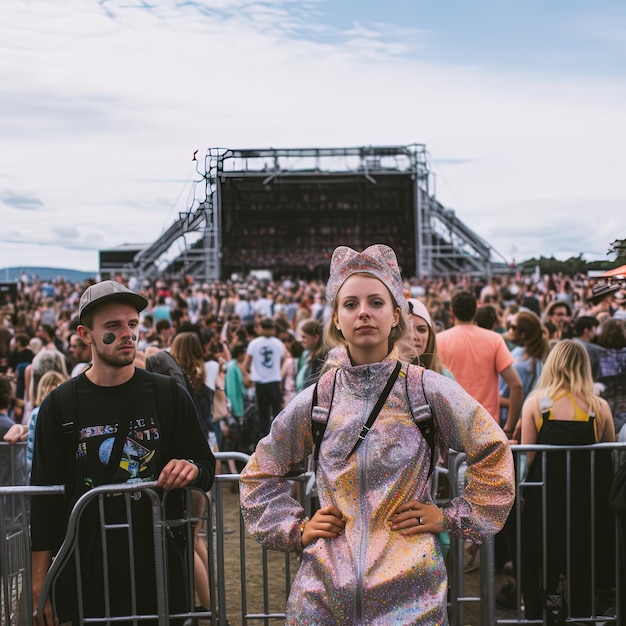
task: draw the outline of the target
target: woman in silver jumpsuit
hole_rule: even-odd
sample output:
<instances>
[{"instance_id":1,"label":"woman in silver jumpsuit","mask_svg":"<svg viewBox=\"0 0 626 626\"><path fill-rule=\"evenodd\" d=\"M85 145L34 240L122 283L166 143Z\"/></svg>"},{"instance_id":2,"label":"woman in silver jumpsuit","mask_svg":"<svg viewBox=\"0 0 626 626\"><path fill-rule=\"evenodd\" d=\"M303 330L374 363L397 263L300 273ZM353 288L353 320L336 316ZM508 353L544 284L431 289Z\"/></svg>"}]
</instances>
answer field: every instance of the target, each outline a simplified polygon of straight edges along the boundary
<instances>
[{"instance_id":1,"label":"woman in silver jumpsuit","mask_svg":"<svg viewBox=\"0 0 626 626\"><path fill-rule=\"evenodd\" d=\"M412 345L407 303L394 251L379 243L359 253L342 245L333 254L326 294L333 311L324 334L331 348L326 365L332 370L321 377L317 397L333 397L330 406L318 405L312 414L314 385L305 389L274 419L270 433L260 442L242 474L240 490L243 515L248 531L267 548L302 552L302 562L292 586L287 605L287 625L447 625L447 577L438 536L442 530L479 543L501 530L514 500L513 461L506 437L493 418L454 381L410 363L410 354L402 358L404 345ZM438 446L467 453L466 489L443 510L433 504L429 484L432 448L415 423L433 416ZM313 452L312 416L327 423L320 446L316 476L320 507L309 521L286 478L290 468L302 463ZM387 382L390 392L369 430L363 428ZM399 362L399 376L391 379Z\"/></svg>"}]
</instances>

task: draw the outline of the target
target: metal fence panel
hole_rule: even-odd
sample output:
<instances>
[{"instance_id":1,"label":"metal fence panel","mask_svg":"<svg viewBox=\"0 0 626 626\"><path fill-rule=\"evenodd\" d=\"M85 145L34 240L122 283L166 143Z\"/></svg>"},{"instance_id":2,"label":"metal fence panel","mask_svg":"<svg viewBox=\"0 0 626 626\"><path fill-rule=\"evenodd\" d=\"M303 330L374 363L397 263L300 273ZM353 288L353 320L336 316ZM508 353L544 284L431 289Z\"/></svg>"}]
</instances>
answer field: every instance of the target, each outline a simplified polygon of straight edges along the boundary
<instances>
[{"instance_id":1,"label":"metal fence panel","mask_svg":"<svg viewBox=\"0 0 626 626\"><path fill-rule=\"evenodd\" d=\"M80 569L80 546L77 542L77 534L87 502L96 502L101 511L111 497L119 498L126 510L131 511L133 499L139 491L151 503L152 521L148 531L154 544L154 583L159 604L153 613L142 613L135 602L126 618L139 625L149 620L159 624L169 623L170 619L190 620L189 624L215 624L226 626L284 623L286 599L299 564L299 555L266 550L247 534L239 509L227 511L232 528L226 528L225 494L238 480L238 474L218 475L210 495L200 492L206 503L199 512L191 503L193 489L185 490L186 505L183 517L168 519L167 506L154 484L105 486L90 490L77 504L72 514L66 539L46 579L45 592L53 591L62 565L73 559ZM464 571L464 541L452 536L447 561L449 580L449 618L451 626L510 624L548 624L547 614L533 620L526 616L525 598L519 584L512 605L505 610L498 606L496 588L503 576L496 569L494 540L481 546L479 571L469 574ZM2 578L2 625L30 624L31 609L30 572L30 549L26 501L30 495L62 492L62 487L0 487L2 545L0 549L0 563ZM570 613L565 617L570 621L591 624L621 624L624 619L622 546L616 528L609 529L615 557L609 571L602 571L598 551L598 538L605 529L593 526L598 523L590 519L592 531L588 544L591 569L585 575L592 599L589 615ZM525 555L532 548L522 530L524 523L522 500L527 501L529 491L541 494L538 501L546 506L549 490L549 476L530 481L526 462L529 451L538 454L534 462L548 468L550 455L560 454L568 471L581 460L573 453L588 452L590 459L601 453L617 454L626 444L598 444L593 446L513 446L517 475L517 504L512 515L514 531L510 538L516 555ZM168 554L167 535L170 530L177 529L185 534L187 551L183 556L189 579L193 577L193 539L196 526L202 528L207 540L211 605L205 612L193 612L193 587L189 588L189 610L176 613L170 609L167 579L172 566L172 555ZM434 478L433 493L437 502L443 506L458 494L463 483L465 455L449 454L447 467L438 468ZM577 534L571 515L566 515L562 535L566 544L561 590L569 608L575 574L571 541ZM293 479L294 494L310 514L314 494L311 472ZM549 520L546 509L540 510L542 537L540 577L545 582L552 548L546 540ZM110 525L104 516L99 518L105 547L109 533L128 532L131 543L133 520L130 512L126 519ZM575 489L565 497L565 514L570 511L576 496L588 497L587 508L593 511L599 494L593 486L587 494ZM232 459L243 465L249 457L241 453L217 453L218 460ZM523 579L522 556L514 559L513 578L518 582ZM130 569L146 568L146 563L134 563L131 557ZM601 584L607 586L607 596L600 598ZM106 583L101 592L106 596L112 591ZM92 623L97 620L81 617L80 623ZM230 494L230 506L238 505ZM107 610L97 621L107 618ZM592 478L595 465L589 465ZM84 593L79 585L77 595ZM231 558L236 551L239 559Z\"/></svg>"},{"instance_id":2,"label":"metal fence panel","mask_svg":"<svg viewBox=\"0 0 626 626\"><path fill-rule=\"evenodd\" d=\"M28 502L31 494L47 495L45 494L63 493L63 487L34 488L22 486L0 487L0 578L1 586L0 609L0 623L4 626L24 626L32 623L31 555L28 513Z\"/></svg>"},{"instance_id":3,"label":"metal fence panel","mask_svg":"<svg viewBox=\"0 0 626 626\"><path fill-rule=\"evenodd\" d=\"M164 626L174 620L204 619L214 624L214 606L203 612L194 612L194 589L191 583L186 588L186 596L180 606L174 607L174 588L171 583L181 579L194 581L194 528L199 521L206 527L207 516L204 512L197 516L193 514L192 493L198 493L206 500L208 495L198 489L188 488L183 490L185 499L184 514L172 518L168 513L168 501L177 492L169 492L162 496L155 483L105 485L90 490L79 499L72 510L65 539L51 566L43 586L38 611L43 611L46 598L51 597L54 614L58 615L59 603L68 599L56 593L61 576L67 575L67 567L74 567L72 580L76 583L76 620L81 624L116 622L122 620L138 624L148 622ZM81 535L89 511L97 510L100 540L97 551L81 555ZM102 563L101 588L93 589L83 583L83 569L94 562ZM127 561L129 584L120 595L120 576L124 581L127 573L115 565L121 544L126 551L122 560ZM84 597L96 598L102 606L86 615ZM146 553L136 548L145 541L152 544L152 562L144 560ZM142 500L141 527L136 528L137 503ZM150 523L146 525L146 512L149 508ZM112 502L114 502L115 515L111 516ZM124 596L122 609L119 596ZM185 538L180 543L174 537ZM211 551L208 559L214 559Z\"/></svg>"}]
</instances>

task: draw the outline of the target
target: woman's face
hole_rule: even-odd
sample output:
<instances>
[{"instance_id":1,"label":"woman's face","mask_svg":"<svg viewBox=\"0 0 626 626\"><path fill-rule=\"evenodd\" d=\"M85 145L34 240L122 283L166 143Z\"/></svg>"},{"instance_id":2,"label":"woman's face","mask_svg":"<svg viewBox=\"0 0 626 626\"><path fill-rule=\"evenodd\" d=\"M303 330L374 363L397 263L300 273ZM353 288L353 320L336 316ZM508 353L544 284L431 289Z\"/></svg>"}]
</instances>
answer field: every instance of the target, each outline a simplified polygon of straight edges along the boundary
<instances>
[{"instance_id":1,"label":"woman's face","mask_svg":"<svg viewBox=\"0 0 626 626\"><path fill-rule=\"evenodd\" d=\"M336 297L337 302L336 312L333 316L333 321L340 329L348 345L352 361L356 365L381 361L388 355L390 330L399 323L400 309L393 306L393 300L386 286L375 277L364 275L354 274L343 283Z\"/></svg>"},{"instance_id":2,"label":"woman's face","mask_svg":"<svg viewBox=\"0 0 626 626\"><path fill-rule=\"evenodd\" d=\"M304 349L309 351L313 350L317 347L318 343L318 339L315 335L311 335L305 332L301 332L301 343Z\"/></svg>"},{"instance_id":3,"label":"woman's face","mask_svg":"<svg viewBox=\"0 0 626 626\"><path fill-rule=\"evenodd\" d=\"M517 315L513 315L510 319L507 324L508 330L508 336L509 340L517 344L521 344L521 339L520 334L518 330L517 319Z\"/></svg>"},{"instance_id":4,"label":"woman's face","mask_svg":"<svg viewBox=\"0 0 626 626\"><path fill-rule=\"evenodd\" d=\"M413 340L418 356L422 356L426 349L428 343L430 330L428 325L424 318L416 315L412 315L413 333Z\"/></svg>"}]
</instances>

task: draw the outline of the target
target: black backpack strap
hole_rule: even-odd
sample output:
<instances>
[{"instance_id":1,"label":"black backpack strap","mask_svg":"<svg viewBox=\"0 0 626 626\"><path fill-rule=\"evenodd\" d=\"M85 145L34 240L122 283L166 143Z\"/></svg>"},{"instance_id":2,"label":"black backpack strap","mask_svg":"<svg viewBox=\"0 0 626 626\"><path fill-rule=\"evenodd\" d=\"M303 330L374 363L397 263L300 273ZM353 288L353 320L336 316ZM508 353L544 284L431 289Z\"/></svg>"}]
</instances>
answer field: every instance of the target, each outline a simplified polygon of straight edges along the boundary
<instances>
[{"instance_id":1,"label":"black backpack strap","mask_svg":"<svg viewBox=\"0 0 626 626\"><path fill-rule=\"evenodd\" d=\"M413 371L417 373L417 369L413 369L409 364L405 378L406 392L408 405L413 419L430 448L431 457L428 477L430 477L436 465L436 436L435 421L433 416L433 412L427 397L424 385L424 369L422 370L420 380L422 388L422 392L429 412L429 418L422 420L417 420L410 400L408 382L409 373Z\"/></svg>"},{"instance_id":2,"label":"black backpack strap","mask_svg":"<svg viewBox=\"0 0 626 626\"><path fill-rule=\"evenodd\" d=\"M155 416L157 422L156 426L161 434L165 426L169 427L172 420L161 420L160 418L166 411L172 416L174 412L173 401L173 392L172 385L181 385L172 377L162 374L156 373L152 373L152 381L147 380L146 382L151 385L155 398L157 410ZM171 442L171 435L169 433L161 438L161 443ZM161 453L166 457L170 454L168 449L162 449Z\"/></svg>"},{"instance_id":3,"label":"black backpack strap","mask_svg":"<svg viewBox=\"0 0 626 626\"><path fill-rule=\"evenodd\" d=\"M65 452L64 457L66 460L67 468L73 468L78 446L78 431L76 427L77 411L78 404L77 397L77 384L76 377L74 377L57 387L58 413L60 421L60 427L63 437ZM74 470L66 470L66 480L65 491L66 495L74 493L76 478Z\"/></svg>"},{"instance_id":4,"label":"black backpack strap","mask_svg":"<svg viewBox=\"0 0 626 626\"><path fill-rule=\"evenodd\" d=\"M73 377L64 384L58 387L58 396L61 424L61 430L66 440L68 449L78 442L77 432L75 428L75 424L77 409L77 390L76 377Z\"/></svg>"},{"instance_id":5,"label":"black backpack strap","mask_svg":"<svg viewBox=\"0 0 626 626\"><path fill-rule=\"evenodd\" d=\"M61 429L64 435L70 435L74 433L74 424L77 407L76 388L76 378L71 378L66 385L62 385L59 389L58 397L60 405Z\"/></svg>"},{"instance_id":6,"label":"black backpack strap","mask_svg":"<svg viewBox=\"0 0 626 626\"><path fill-rule=\"evenodd\" d=\"M321 380L316 383L313 393L311 419L312 433L314 445L314 472L317 468L320 447L327 425L330 410L334 396L338 369L336 368L333 374L333 381L332 390L329 401L325 402L328 398L323 396L318 406L318 386L320 382L326 382ZM424 397L429 413L428 419L417 421L408 395L408 372L418 372L417 367L407 366L407 373L401 372L400 367L400 362L397 363L398 371L394 379L399 375L404 376L406 385L407 401L413 420L428 444L431 452L431 460L429 472L429 478L434 470L436 462L436 431L433 413L424 388L423 373L420 380ZM322 411L318 419L313 419L317 409ZM330 371L323 375L330 376ZM387 399L385 395L383 402Z\"/></svg>"},{"instance_id":7,"label":"black backpack strap","mask_svg":"<svg viewBox=\"0 0 626 626\"><path fill-rule=\"evenodd\" d=\"M318 462L320 446L327 426L331 407L334 398L338 368L331 372L327 372L315 385L313 392L311 414L311 428L314 446L314 471L316 471ZM332 374L333 380L330 396L329 398L324 388L326 385L326 378ZM318 405L318 386L321 381L323 386L322 393L323 393L321 405Z\"/></svg>"}]
</instances>

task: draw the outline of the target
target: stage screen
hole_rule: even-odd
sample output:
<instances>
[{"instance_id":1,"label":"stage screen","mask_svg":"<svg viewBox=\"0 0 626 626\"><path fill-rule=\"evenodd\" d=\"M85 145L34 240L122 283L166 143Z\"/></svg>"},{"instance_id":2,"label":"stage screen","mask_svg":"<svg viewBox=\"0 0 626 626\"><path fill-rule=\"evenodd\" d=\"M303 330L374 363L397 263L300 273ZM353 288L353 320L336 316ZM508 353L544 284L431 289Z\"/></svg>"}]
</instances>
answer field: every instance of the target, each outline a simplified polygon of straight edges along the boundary
<instances>
[{"instance_id":1,"label":"stage screen","mask_svg":"<svg viewBox=\"0 0 626 626\"><path fill-rule=\"evenodd\" d=\"M384 243L393 246L404 274L409 277L415 273L415 184L410 173L394 174L374 174L368 177L354 173L304 175L295 172L268 180L268 173L258 176L230 174L221 174L218 194L221 216L222 277L228 277L234 273L246 275L253 269L270 269L276 279L282 276L327 279L331 253L337 245L346 245L359 250L376 243Z\"/></svg>"}]
</instances>

